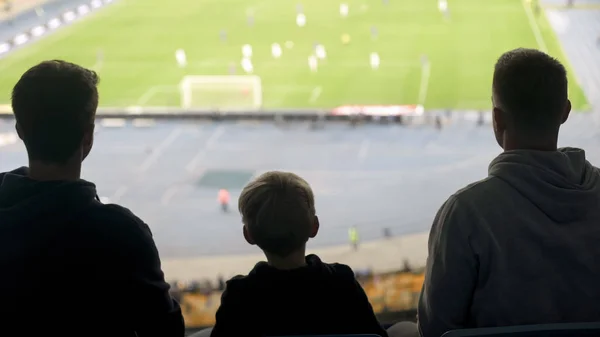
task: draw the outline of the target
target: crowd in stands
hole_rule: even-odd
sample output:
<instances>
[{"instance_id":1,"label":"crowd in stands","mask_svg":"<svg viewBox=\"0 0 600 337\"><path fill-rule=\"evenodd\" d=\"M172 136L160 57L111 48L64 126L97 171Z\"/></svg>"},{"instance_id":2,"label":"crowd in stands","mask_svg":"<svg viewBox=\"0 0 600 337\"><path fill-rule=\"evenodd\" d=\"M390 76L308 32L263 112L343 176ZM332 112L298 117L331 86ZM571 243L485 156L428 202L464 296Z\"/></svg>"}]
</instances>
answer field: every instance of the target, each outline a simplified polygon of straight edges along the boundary
<instances>
[{"instance_id":1,"label":"crowd in stands","mask_svg":"<svg viewBox=\"0 0 600 337\"><path fill-rule=\"evenodd\" d=\"M306 252L306 242L318 235L321 224L310 184L295 173L272 171L259 176L244 188L238 201L245 241L262 249L266 258L247 273L220 283L224 289L213 329L201 330L197 336L270 336L354 334L437 337L450 330L541 323L600 322L600 171L589 163L582 148L556 148L560 126L567 121L571 107L568 98L566 69L556 60L537 50L518 49L502 54L495 66L492 89L493 131L503 152L489 165L488 177L454 193L441 207L434 220L429 239L429 252L418 307L417 323L399 322L384 330L364 290L349 265L330 263ZM184 320L179 303L172 296L161 269L160 258L148 225L122 206L100 203L93 183L81 179L81 165L94 144L94 121L99 99L97 90L98 78L94 72L64 61L46 61L28 70L13 87L12 102L17 132L28 152L28 165L0 175L0 328L2 335L119 336L184 336Z\"/></svg>"}]
</instances>

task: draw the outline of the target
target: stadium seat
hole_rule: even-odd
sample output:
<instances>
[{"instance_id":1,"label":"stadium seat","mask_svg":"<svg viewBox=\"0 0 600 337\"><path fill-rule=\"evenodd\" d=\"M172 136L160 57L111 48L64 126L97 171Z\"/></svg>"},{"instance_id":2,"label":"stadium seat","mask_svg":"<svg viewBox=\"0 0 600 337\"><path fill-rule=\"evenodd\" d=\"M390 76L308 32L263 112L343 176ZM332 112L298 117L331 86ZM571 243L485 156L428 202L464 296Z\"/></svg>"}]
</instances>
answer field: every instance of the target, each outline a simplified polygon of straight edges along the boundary
<instances>
[{"instance_id":1,"label":"stadium seat","mask_svg":"<svg viewBox=\"0 0 600 337\"><path fill-rule=\"evenodd\" d=\"M381 337L381 336L373 334L342 334L338 335L316 335L296 336L292 336L295 337ZM278 336L281 337L287 337L285 336Z\"/></svg>"},{"instance_id":2,"label":"stadium seat","mask_svg":"<svg viewBox=\"0 0 600 337\"><path fill-rule=\"evenodd\" d=\"M454 330L445 333L442 337L555 337L600 336L600 322L594 323L576 323L554 324L529 325L502 327L468 329Z\"/></svg>"}]
</instances>

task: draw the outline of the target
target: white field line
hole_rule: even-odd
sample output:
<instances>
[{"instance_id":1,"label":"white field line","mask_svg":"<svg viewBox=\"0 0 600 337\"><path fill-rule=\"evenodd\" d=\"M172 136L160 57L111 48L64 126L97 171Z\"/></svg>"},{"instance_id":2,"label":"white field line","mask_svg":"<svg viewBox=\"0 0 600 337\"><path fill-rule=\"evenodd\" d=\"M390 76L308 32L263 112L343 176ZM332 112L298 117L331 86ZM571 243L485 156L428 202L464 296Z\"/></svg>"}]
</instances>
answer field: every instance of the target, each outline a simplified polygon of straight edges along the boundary
<instances>
[{"instance_id":1,"label":"white field line","mask_svg":"<svg viewBox=\"0 0 600 337\"><path fill-rule=\"evenodd\" d=\"M309 103L313 104L314 103L317 101L321 94L323 90L324 89L320 86L316 86L312 91L309 98Z\"/></svg>"},{"instance_id":2,"label":"white field line","mask_svg":"<svg viewBox=\"0 0 600 337\"><path fill-rule=\"evenodd\" d=\"M539 26L536 20L530 5L525 2L527 1L521 0L522 4L526 14L537 44L541 51L547 53L548 49L545 41L543 37Z\"/></svg>"},{"instance_id":3,"label":"white field line","mask_svg":"<svg viewBox=\"0 0 600 337\"><path fill-rule=\"evenodd\" d=\"M126 194L129 188L128 187L123 185L122 187L121 185L109 199L111 203L118 203L121 198Z\"/></svg>"},{"instance_id":4,"label":"white field line","mask_svg":"<svg viewBox=\"0 0 600 337\"><path fill-rule=\"evenodd\" d=\"M217 142L220 137L225 133L225 126L219 126L212 134L208 139L202 148L192 159L186 166L186 170L189 172L193 172L199 164L201 160L205 157L209 150L211 150Z\"/></svg>"},{"instance_id":5,"label":"white field line","mask_svg":"<svg viewBox=\"0 0 600 337\"><path fill-rule=\"evenodd\" d=\"M183 128L176 128L155 148L151 155L146 158L142 163L139 168L140 171L143 172L147 171L159 158L166 149L183 133Z\"/></svg>"},{"instance_id":6,"label":"white field line","mask_svg":"<svg viewBox=\"0 0 600 337\"><path fill-rule=\"evenodd\" d=\"M365 160L368 154L369 149L370 145L370 141L367 139L366 139L361 142L361 145L358 152L358 158L361 163Z\"/></svg>"},{"instance_id":7,"label":"white field line","mask_svg":"<svg viewBox=\"0 0 600 337\"><path fill-rule=\"evenodd\" d=\"M158 86L153 86L149 89L139 98L137 102L137 106L142 106L144 105L158 93L160 92L171 91L171 90L175 91L176 86L172 85L156 85Z\"/></svg>"},{"instance_id":8,"label":"white field line","mask_svg":"<svg viewBox=\"0 0 600 337\"><path fill-rule=\"evenodd\" d=\"M176 195L180 188L177 186L172 186L167 189L162 196L161 200L161 204L165 206L167 206L170 202L172 198Z\"/></svg>"},{"instance_id":9,"label":"white field line","mask_svg":"<svg viewBox=\"0 0 600 337\"><path fill-rule=\"evenodd\" d=\"M421 77L419 93L418 100L418 104L422 106L424 106L427 96L428 87L431 71L431 64L432 63L428 62L422 66L421 71Z\"/></svg>"}]
</instances>

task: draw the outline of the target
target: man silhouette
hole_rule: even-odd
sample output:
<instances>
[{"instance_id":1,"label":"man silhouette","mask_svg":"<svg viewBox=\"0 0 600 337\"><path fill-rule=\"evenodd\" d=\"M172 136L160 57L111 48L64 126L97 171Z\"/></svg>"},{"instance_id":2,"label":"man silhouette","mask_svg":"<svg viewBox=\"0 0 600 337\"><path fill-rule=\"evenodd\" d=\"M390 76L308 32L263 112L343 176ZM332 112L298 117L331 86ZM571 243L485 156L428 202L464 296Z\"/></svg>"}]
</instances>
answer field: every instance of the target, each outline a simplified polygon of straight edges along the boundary
<instances>
[{"instance_id":1,"label":"man silhouette","mask_svg":"<svg viewBox=\"0 0 600 337\"><path fill-rule=\"evenodd\" d=\"M533 324L600 321L600 274L597 267L600 256L600 171L588 162L584 150L573 148L558 148L557 143L560 126L567 120L571 109L566 70L558 61L540 51L528 49L517 49L503 54L496 64L492 83L493 129L497 142L504 151L489 164L488 177L460 190L449 198L436 215L431 231L424 284L418 310L420 331L423 337L439 336L453 329Z\"/></svg>"},{"instance_id":2,"label":"man silhouette","mask_svg":"<svg viewBox=\"0 0 600 337\"><path fill-rule=\"evenodd\" d=\"M158 253L148 226L127 209L114 204L106 205L98 200L95 184L81 179L82 162L91 151L94 139L94 119L98 103L97 76L94 72L64 61L46 61L28 70L16 84L12 93L12 106L16 119L16 129L27 150L29 166L0 174L0 278L0 334L10 335L19 330L28 335L53 334L60 336L184 336L183 319L178 305L169 294L169 285L165 282ZM32 305L35 313L35 324L30 324Z\"/></svg>"}]
</instances>

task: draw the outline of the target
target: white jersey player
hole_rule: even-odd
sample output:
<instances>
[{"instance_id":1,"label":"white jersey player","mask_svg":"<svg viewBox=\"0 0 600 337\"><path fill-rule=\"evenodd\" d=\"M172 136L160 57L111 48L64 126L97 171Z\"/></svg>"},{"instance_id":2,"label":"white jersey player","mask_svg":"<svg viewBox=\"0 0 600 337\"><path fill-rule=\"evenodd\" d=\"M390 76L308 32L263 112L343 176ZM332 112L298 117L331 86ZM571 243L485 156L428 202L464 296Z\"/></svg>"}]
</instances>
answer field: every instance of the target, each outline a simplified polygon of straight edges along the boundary
<instances>
[{"instance_id":1,"label":"white jersey player","mask_svg":"<svg viewBox=\"0 0 600 337\"><path fill-rule=\"evenodd\" d=\"M326 59L327 56L326 51L324 46L320 44L317 44L315 47L315 54L317 58L322 60Z\"/></svg>"},{"instance_id":2,"label":"white jersey player","mask_svg":"<svg viewBox=\"0 0 600 337\"><path fill-rule=\"evenodd\" d=\"M242 56L245 58L251 58L253 54L253 50L251 45L247 44L246 44L242 46Z\"/></svg>"},{"instance_id":3,"label":"white jersey player","mask_svg":"<svg viewBox=\"0 0 600 337\"><path fill-rule=\"evenodd\" d=\"M243 58L241 62L241 66L242 68L246 73L251 74L253 71L253 65L250 59L248 58Z\"/></svg>"},{"instance_id":4,"label":"white jersey player","mask_svg":"<svg viewBox=\"0 0 600 337\"><path fill-rule=\"evenodd\" d=\"M441 13L448 19L449 17L449 12L448 1L446 0L438 0L438 7Z\"/></svg>"},{"instance_id":5,"label":"white jersey player","mask_svg":"<svg viewBox=\"0 0 600 337\"><path fill-rule=\"evenodd\" d=\"M296 18L296 22L299 27L304 27L306 24L306 17L303 13L299 13Z\"/></svg>"},{"instance_id":6,"label":"white jersey player","mask_svg":"<svg viewBox=\"0 0 600 337\"><path fill-rule=\"evenodd\" d=\"M318 60L316 56L312 55L308 57L308 63L309 67L312 72L316 72L318 69Z\"/></svg>"},{"instance_id":7,"label":"white jersey player","mask_svg":"<svg viewBox=\"0 0 600 337\"><path fill-rule=\"evenodd\" d=\"M182 49L177 49L175 53L175 57L179 67L183 68L187 66L187 57L185 51Z\"/></svg>"},{"instance_id":8,"label":"white jersey player","mask_svg":"<svg viewBox=\"0 0 600 337\"><path fill-rule=\"evenodd\" d=\"M349 13L349 8L348 4L344 3L343 3L341 4L340 5L340 15L343 17L347 17Z\"/></svg>"},{"instance_id":9,"label":"white jersey player","mask_svg":"<svg viewBox=\"0 0 600 337\"><path fill-rule=\"evenodd\" d=\"M276 59L281 57L282 55L282 50L281 46L277 43L273 43L271 47L272 55Z\"/></svg>"},{"instance_id":10,"label":"white jersey player","mask_svg":"<svg viewBox=\"0 0 600 337\"><path fill-rule=\"evenodd\" d=\"M375 70L379 68L380 64L380 59L379 54L374 52L370 54L370 62L371 68Z\"/></svg>"}]
</instances>

